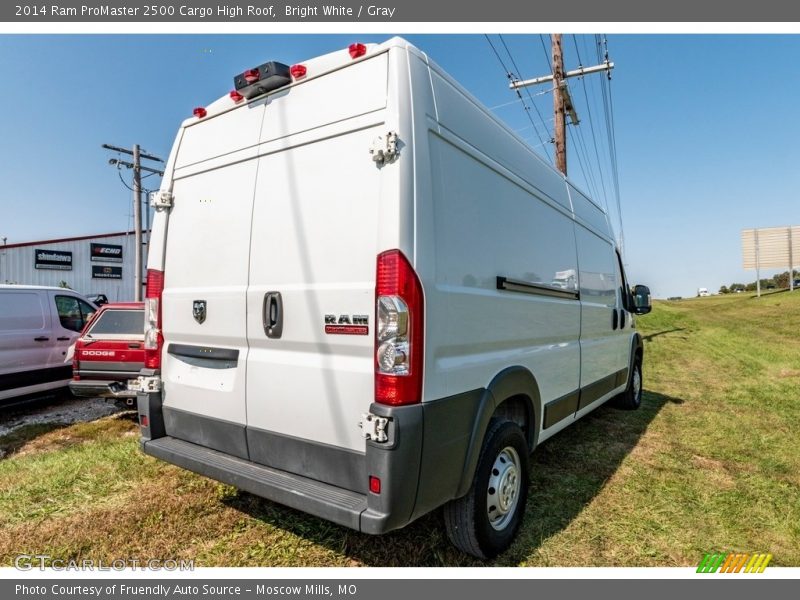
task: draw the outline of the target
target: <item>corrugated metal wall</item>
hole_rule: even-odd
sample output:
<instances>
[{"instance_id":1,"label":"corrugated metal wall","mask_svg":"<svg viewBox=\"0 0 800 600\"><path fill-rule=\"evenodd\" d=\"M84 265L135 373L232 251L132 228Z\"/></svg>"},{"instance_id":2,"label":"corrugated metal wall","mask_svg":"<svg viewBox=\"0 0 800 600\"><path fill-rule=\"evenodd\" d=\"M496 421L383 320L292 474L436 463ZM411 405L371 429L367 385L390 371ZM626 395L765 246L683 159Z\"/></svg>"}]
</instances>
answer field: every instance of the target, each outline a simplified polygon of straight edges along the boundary
<instances>
[{"instance_id":1,"label":"corrugated metal wall","mask_svg":"<svg viewBox=\"0 0 800 600\"><path fill-rule=\"evenodd\" d=\"M34 285L58 286L60 281L66 281L69 287L85 295L101 293L106 295L110 301L132 301L134 297L134 257L135 239L133 233L113 236L106 236L89 239L52 243L38 243L34 245L12 248L5 248L0 244L0 283L12 283ZM35 269L35 249L42 249L72 252L72 270ZM119 245L123 246L123 263L90 260L90 246L92 242ZM92 278L92 265L122 267L122 280Z\"/></svg>"}]
</instances>

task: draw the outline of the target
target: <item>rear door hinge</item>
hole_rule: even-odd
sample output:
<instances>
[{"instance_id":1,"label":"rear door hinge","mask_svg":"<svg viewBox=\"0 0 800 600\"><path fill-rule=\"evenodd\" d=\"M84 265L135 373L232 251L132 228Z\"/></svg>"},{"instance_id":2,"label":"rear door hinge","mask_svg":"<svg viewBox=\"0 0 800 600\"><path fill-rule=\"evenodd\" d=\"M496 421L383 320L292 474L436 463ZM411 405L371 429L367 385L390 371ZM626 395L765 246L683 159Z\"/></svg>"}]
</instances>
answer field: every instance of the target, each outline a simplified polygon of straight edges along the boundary
<instances>
[{"instance_id":1,"label":"rear door hinge","mask_svg":"<svg viewBox=\"0 0 800 600\"><path fill-rule=\"evenodd\" d=\"M382 443L388 441L388 429L389 419L386 417L382 417L369 413L363 413L358 426L361 428L363 437L372 441Z\"/></svg>"},{"instance_id":2,"label":"rear door hinge","mask_svg":"<svg viewBox=\"0 0 800 600\"><path fill-rule=\"evenodd\" d=\"M374 139L369 149L372 156L373 161L381 165L392 161L398 154L398 137L396 132L391 131L387 133L379 136Z\"/></svg>"},{"instance_id":3,"label":"rear door hinge","mask_svg":"<svg viewBox=\"0 0 800 600\"><path fill-rule=\"evenodd\" d=\"M174 197L172 193L168 191L155 191L150 194L150 205L156 209L171 208L174 203Z\"/></svg>"}]
</instances>

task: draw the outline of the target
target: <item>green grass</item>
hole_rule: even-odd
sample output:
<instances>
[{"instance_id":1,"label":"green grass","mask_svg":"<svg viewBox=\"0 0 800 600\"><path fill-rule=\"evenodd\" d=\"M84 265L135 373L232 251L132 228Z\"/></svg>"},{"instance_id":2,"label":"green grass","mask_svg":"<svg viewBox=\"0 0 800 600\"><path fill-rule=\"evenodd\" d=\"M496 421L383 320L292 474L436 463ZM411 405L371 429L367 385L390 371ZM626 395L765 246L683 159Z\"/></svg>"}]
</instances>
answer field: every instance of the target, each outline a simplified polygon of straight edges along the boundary
<instances>
[{"instance_id":1,"label":"green grass","mask_svg":"<svg viewBox=\"0 0 800 600\"><path fill-rule=\"evenodd\" d=\"M510 550L491 564L541 566L620 565L632 566L693 565L708 551L772 552L774 565L800 565L800 292L772 294L757 300L746 294L657 303L652 314L637 319L645 342L645 394L641 410L624 413L604 406L543 444L533 455L528 508L520 536ZM270 565L483 565L455 551L446 541L437 511L402 530L379 538L363 535L255 497L144 456L138 450L135 422L118 417L66 427L31 427L0 439L0 446L7 454L0 462L0 564L11 564L16 553L47 553L57 558L187 558L207 566Z\"/></svg>"}]
</instances>

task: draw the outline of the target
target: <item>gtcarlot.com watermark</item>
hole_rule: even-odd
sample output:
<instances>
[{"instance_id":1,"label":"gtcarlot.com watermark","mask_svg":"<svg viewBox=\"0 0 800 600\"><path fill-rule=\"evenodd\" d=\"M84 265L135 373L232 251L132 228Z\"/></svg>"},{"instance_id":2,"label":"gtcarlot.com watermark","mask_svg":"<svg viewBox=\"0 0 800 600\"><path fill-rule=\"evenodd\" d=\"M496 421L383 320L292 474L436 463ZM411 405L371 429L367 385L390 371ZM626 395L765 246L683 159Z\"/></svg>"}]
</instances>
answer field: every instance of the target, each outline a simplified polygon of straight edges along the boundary
<instances>
[{"instance_id":1,"label":"gtcarlot.com watermark","mask_svg":"<svg viewBox=\"0 0 800 600\"><path fill-rule=\"evenodd\" d=\"M55 558L45 554L21 554L16 557L14 563L15 568L22 571L41 570L70 571L123 571L129 569L175 571L194 571L194 560L121 558L108 561L88 559L63 559Z\"/></svg>"}]
</instances>

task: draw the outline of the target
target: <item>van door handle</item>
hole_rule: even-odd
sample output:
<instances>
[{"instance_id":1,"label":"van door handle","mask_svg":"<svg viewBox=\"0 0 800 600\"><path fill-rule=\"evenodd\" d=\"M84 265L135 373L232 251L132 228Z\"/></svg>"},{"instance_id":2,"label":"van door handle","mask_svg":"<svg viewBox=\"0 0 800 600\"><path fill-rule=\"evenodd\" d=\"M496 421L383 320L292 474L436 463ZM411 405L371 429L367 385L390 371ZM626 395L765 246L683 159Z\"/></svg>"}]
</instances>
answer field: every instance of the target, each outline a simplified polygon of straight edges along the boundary
<instances>
[{"instance_id":1,"label":"van door handle","mask_svg":"<svg viewBox=\"0 0 800 600\"><path fill-rule=\"evenodd\" d=\"M612 324L612 330L616 330L618 326L618 318L619 318L617 309L615 308L613 309Z\"/></svg>"},{"instance_id":2,"label":"van door handle","mask_svg":"<svg viewBox=\"0 0 800 600\"><path fill-rule=\"evenodd\" d=\"M34 341L40 342L49 341L49 337L41 336L34 338Z\"/></svg>"},{"instance_id":3,"label":"van door handle","mask_svg":"<svg viewBox=\"0 0 800 600\"><path fill-rule=\"evenodd\" d=\"M273 291L265 293L262 309L262 318L264 330L267 337L274 339L278 339L282 336L283 316L283 311L282 298L280 292Z\"/></svg>"},{"instance_id":4,"label":"van door handle","mask_svg":"<svg viewBox=\"0 0 800 600\"><path fill-rule=\"evenodd\" d=\"M68 337L59 337L58 336L57 341L68 341L71 339Z\"/></svg>"}]
</instances>

